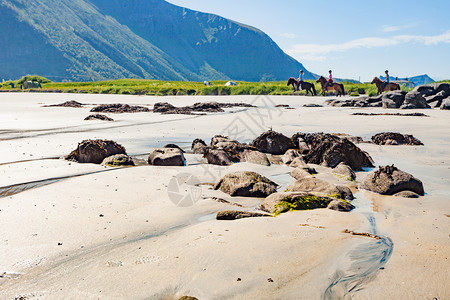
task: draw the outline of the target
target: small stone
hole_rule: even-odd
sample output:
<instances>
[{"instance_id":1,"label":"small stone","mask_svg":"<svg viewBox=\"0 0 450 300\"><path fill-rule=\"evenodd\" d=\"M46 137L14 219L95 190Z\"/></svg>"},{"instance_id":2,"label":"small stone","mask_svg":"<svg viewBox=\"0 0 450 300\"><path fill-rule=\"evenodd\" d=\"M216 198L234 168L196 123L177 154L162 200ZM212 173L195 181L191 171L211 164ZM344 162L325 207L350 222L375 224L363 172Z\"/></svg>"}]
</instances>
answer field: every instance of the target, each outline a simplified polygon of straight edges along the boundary
<instances>
[{"instance_id":1,"label":"small stone","mask_svg":"<svg viewBox=\"0 0 450 300\"><path fill-rule=\"evenodd\" d=\"M237 281L241 281L241 278L237 278Z\"/></svg>"},{"instance_id":2,"label":"small stone","mask_svg":"<svg viewBox=\"0 0 450 300\"><path fill-rule=\"evenodd\" d=\"M274 282L272 278L268 278L267 281L271 283Z\"/></svg>"}]
</instances>

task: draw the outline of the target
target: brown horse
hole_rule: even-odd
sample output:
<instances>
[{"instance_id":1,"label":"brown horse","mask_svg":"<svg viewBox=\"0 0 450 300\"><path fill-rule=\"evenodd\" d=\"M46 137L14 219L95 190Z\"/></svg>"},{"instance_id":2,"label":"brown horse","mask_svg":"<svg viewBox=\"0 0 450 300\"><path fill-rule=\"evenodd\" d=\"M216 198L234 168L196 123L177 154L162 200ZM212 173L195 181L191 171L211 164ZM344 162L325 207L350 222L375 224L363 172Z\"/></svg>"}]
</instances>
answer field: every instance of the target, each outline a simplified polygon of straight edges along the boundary
<instances>
[{"instance_id":1,"label":"brown horse","mask_svg":"<svg viewBox=\"0 0 450 300\"><path fill-rule=\"evenodd\" d=\"M374 77L373 82L372 80L371 84L375 84L377 88L377 95L378 95L386 91L388 91L401 90L400 85L396 83L386 83L383 90L383 88L384 82L380 79L378 77Z\"/></svg>"},{"instance_id":2,"label":"brown horse","mask_svg":"<svg viewBox=\"0 0 450 300\"><path fill-rule=\"evenodd\" d=\"M334 83L331 85L327 86L326 91L325 88L325 84L327 83L327 79L325 77L321 76L316 82L320 82L321 83L322 91L322 95L325 95L325 92L328 91L333 90L337 91L337 96L344 96L345 94L345 90L343 84L335 83Z\"/></svg>"},{"instance_id":3,"label":"brown horse","mask_svg":"<svg viewBox=\"0 0 450 300\"><path fill-rule=\"evenodd\" d=\"M292 85L294 92L293 90L293 95L296 91L298 96L300 88L303 90L306 90L306 94L307 96L309 92L313 96L317 95L316 90L314 84L307 82L304 81L300 84L299 80L296 79L292 77L288 80L287 86Z\"/></svg>"}]
</instances>

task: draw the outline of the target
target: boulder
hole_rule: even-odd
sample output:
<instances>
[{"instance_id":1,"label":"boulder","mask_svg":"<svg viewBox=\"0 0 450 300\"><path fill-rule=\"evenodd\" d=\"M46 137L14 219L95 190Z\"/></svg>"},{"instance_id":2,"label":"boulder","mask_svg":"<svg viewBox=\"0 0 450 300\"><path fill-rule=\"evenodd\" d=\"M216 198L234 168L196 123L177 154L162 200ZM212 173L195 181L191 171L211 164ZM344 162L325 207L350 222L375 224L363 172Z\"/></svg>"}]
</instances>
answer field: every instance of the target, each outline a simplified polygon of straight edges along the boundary
<instances>
[{"instance_id":1,"label":"boulder","mask_svg":"<svg viewBox=\"0 0 450 300\"><path fill-rule=\"evenodd\" d=\"M94 120L109 121L113 121L115 120L107 116L100 114L93 114L88 116L83 120L87 121L90 120Z\"/></svg>"},{"instance_id":2,"label":"boulder","mask_svg":"<svg viewBox=\"0 0 450 300\"><path fill-rule=\"evenodd\" d=\"M399 192L395 194L394 195L394 196L408 198L419 198L420 196L418 194L411 191L401 191L403 192Z\"/></svg>"},{"instance_id":3,"label":"boulder","mask_svg":"<svg viewBox=\"0 0 450 300\"><path fill-rule=\"evenodd\" d=\"M191 148L194 154L204 154L205 150L207 146L205 142L203 140L199 139L195 139L192 143Z\"/></svg>"},{"instance_id":4,"label":"boulder","mask_svg":"<svg viewBox=\"0 0 450 300\"><path fill-rule=\"evenodd\" d=\"M289 166L295 168L299 167L302 168L306 168L309 166L304 162L303 157L296 157L290 164Z\"/></svg>"},{"instance_id":5,"label":"boulder","mask_svg":"<svg viewBox=\"0 0 450 300\"><path fill-rule=\"evenodd\" d=\"M440 92L443 91L448 95L450 95L450 84L448 83L432 83L434 84L422 85L417 87L413 89L413 92L417 92L421 94L425 97L429 97L430 96L435 95Z\"/></svg>"},{"instance_id":6,"label":"boulder","mask_svg":"<svg viewBox=\"0 0 450 300\"><path fill-rule=\"evenodd\" d=\"M403 103L405 99L405 97L407 93L405 91L397 90L395 91L391 91L384 94L383 93L382 100L382 107L385 108L399 108Z\"/></svg>"},{"instance_id":7,"label":"boulder","mask_svg":"<svg viewBox=\"0 0 450 300\"><path fill-rule=\"evenodd\" d=\"M426 100L422 94L416 91L412 91L408 93L407 93L405 97L405 100L400 108L403 109L426 108L430 108L430 107L426 101Z\"/></svg>"},{"instance_id":8,"label":"boulder","mask_svg":"<svg viewBox=\"0 0 450 300\"><path fill-rule=\"evenodd\" d=\"M292 185L288 186L287 191L294 192L310 192L321 193L321 194L337 196L343 199L350 200L354 199L353 195L351 191L348 187L344 186L337 186L329 183L323 180L313 177L304 177L294 182Z\"/></svg>"},{"instance_id":9,"label":"boulder","mask_svg":"<svg viewBox=\"0 0 450 300\"><path fill-rule=\"evenodd\" d=\"M230 165L234 162L231 156L225 150L221 149L215 149L208 147L206 148L205 149L204 156L205 156L209 164L219 165L222 166L226 166Z\"/></svg>"},{"instance_id":10,"label":"boulder","mask_svg":"<svg viewBox=\"0 0 450 300\"><path fill-rule=\"evenodd\" d=\"M80 163L91 163L98 164L102 163L105 158L113 155L120 154L126 154L125 148L121 145L113 141L109 140L102 140L98 139L96 140L85 140L78 144L78 147L67 156L66 155L65 159L79 162Z\"/></svg>"},{"instance_id":11,"label":"boulder","mask_svg":"<svg viewBox=\"0 0 450 300\"><path fill-rule=\"evenodd\" d=\"M310 148L311 149L304 157L305 163L320 164L332 168L336 167L339 163L343 162L349 166L354 170L361 170L366 167L373 167L373 161L369 154L363 151L352 142L345 138L341 138L335 135L320 133L308 134L298 133L293 136L292 140L297 142L299 137L304 139Z\"/></svg>"},{"instance_id":12,"label":"boulder","mask_svg":"<svg viewBox=\"0 0 450 300\"><path fill-rule=\"evenodd\" d=\"M277 184L265 177L261 175L254 172L236 172L225 175L218 183L215 184L214 189L217 190L219 189L223 192L228 194L232 196L253 197L266 197L276 191Z\"/></svg>"},{"instance_id":13,"label":"boulder","mask_svg":"<svg viewBox=\"0 0 450 300\"><path fill-rule=\"evenodd\" d=\"M405 172L398 169L393 165L391 166L387 166L381 167L376 171L370 173L364 180L361 184L360 188L384 195L393 195L400 192L405 191L411 191L419 195L424 196L424 190L423 185L421 181L410 174Z\"/></svg>"},{"instance_id":14,"label":"boulder","mask_svg":"<svg viewBox=\"0 0 450 300\"><path fill-rule=\"evenodd\" d=\"M332 201L328 204L327 208L332 210L344 212L348 212L354 209L355 207L354 205L347 201L341 199L337 199Z\"/></svg>"},{"instance_id":15,"label":"boulder","mask_svg":"<svg viewBox=\"0 0 450 300\"><path fill-rule=\"evenodd\" d=\"M267 157L267 155L261 152L253 150L251 150L245 149L240 155L240 161L242 162L246 162L263 165L266 166L270 166L270 163Z\"/></svg>"},{"instance_id":16,"label":"boulder","mask_svg":"<svg viewBox=\"0 0 450 300\"><path fill-rule=\"evenodd\" d=\"M133 166L135 165L131 157L127 155L123 154L117 154L105 158L101 164L101 165L110 166Z\"/></svg>"},{"instance_id":17,"label":"boulder","mask_svg":"<svg viewBox=\"0 0 450 300\"><path fill-rule=\"evenodd\" d=\"M180 150L181 152L185 153L185 151L179 147L179 146L175 144L170 143L165 145L164 144L163 148L176 148Z\"/></svg>"},{"instance_id":18,"label":"boulder","mask_svg":"<svg viewBox=\"0 0 450 300\"><path fill-rule=\"evenodd\" d=\"M290 174L291 176L297 180L300 180L306 178L312 177L312 175L307 169L299 167L296 167Z\"/></svg>"},{"instance_id":19,"label":"boulder","mask_svg":"<svg viewBox=\"0 0 450 300\"><path fill-rule=\"evenodd\" d=\"M223 145L226 144L234 144L238 143L237 141L233 140L228 137L220 135L215 135L211 140L210 146L213 147L217 147L217 144Z\"/></svg>"},{"instance_id":20,"label":"boulder","mask_svg":"<svg viewBox=\"0 0 450 300\"><path fill-rule=\"evenodd\" d=\"M160 148L155 150L148 156L148 164L156 166L184 166L186 162L183 152L178 148Z\"/></svg>"},{"instance_id":21,"label":"boulder","mask_svg":"<svg viewBox=\"0 0 450 300\"><path fill-rule=\"evenodd\" d=\"M356 175L352 168L344 163L340 163L339 165L334 168L332 172L337 175L345 177L346 179L351 181L356 179Z\"/></svg>"},{"instance_id":22,"label":"boulder","mask_svg":"<svg viewBox=\"0 0 450 300\"><path fill-rule=\"evenodd\" d=\"M450 110L450 97L447 98L443 100L441 105L440 108L442 110Z\"/></svg>"},{"instance_id":23,"label":"boulder","mask_svg":"<svg viewBox=\"0 0 450 300\"><path fill-rule=\"evenodd\" d=\"M292 141L287 137L280 133L276 132L272 130L268 130L270 131L265 132L258 137L252 142L252 146L262 152L277 155L284 154L287 150L295 147Z\"/></svg>"},{"instance_id":24,"label":"boulder","mask_svg":"<svg viewBox=\"0 0 450 300\"><path fill-rule=\"evenodd\" d=\"M291 164L294 159L300 157L300 155L298 151L294 149L290 149L286 151L284 155L281 156L281 159L284 164L289 165Z\"/></svg>"},{"instance_id":25,"label":"boulder","mask_svg":"<svg viewBox=\"0 0 450 300\"><path fill-rule=\"evenodd\" d=\"M259 217L270 217L271 215L263 213L252 212L242 211L228 210L230 211L221 211L217 213L216 218L218 220L235 220L244 218Z\"/></svg>"},{"instance_id":26,"label":"boulder","mask_svg":"<svg viewBox=\"0 0 450 300\"><path fill-rule=\"evenodd\" d=\"M436 101L439 103L442 103L442 100L450 96L445 91L441 91L436 94L431 96L425 97L427 103L429 103L429 104Z\"/></svg>"},{"instance_id":27,"label":"boulder","mask_svg":"<svg viewBox=\"0 0 450 300\"><path fill-rule=\"evenodd\" d=\"M372 142L378 145L423 145L423 143L422 142L411 135L398 133L389 132L385 132L383 133L379 133L371 137L372 141Z\"/></svg>"},{"instance_id":28,"label":"boulder","mask_svg":"<svg viewBox=\"0 0 450 300\"><path fill-rule=\"evenodd\" d=\"M272 213L276 215L286 212L297 210L308 210L320 208L326 208L330 202L337 199L331 197L325 196L316 195L311 193L294 193L284 192L282 193L276 193L272 194L265 199L260 206L261 209L267 212Z\"/></svg>"}]
</instances>

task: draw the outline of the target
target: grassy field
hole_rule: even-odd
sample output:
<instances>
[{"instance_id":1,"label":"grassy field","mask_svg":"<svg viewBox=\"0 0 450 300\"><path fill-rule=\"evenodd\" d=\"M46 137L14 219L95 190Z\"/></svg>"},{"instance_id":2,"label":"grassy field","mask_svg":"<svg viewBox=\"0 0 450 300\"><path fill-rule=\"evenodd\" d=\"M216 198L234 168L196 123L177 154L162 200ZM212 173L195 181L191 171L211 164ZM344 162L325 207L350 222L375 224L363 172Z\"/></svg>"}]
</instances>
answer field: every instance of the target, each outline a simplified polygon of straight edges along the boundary
<instances>
[{"instance_id":1,"label":"grassy field","mask_svg":"<svg viewBox=\"0 0 450 300\"><path fill-rule=\"evenodd\" d=\"M171 95L292 95L292 87L286 85L287 81L279 82L248 82L236 81L237 86L225 87L224 84L228 81L212 81L210 86L205 86L202 82L164 81L148 80L126 79L92 82L52 82L44 77L36 76L25 76L19 80L0 83L0 91L21 91L19 87L22 82L29 80L35 80L41 83L43 89L32 89L26 91L39 92L82 93L101 94L115 94L148 95L164 96ZM356 96L365 94L372 96L376 94L376 90L375 85L364 83L359 84L357 83L343 82L347 95ZM310 81L315 84L316 90L319 94L321 91L320 84ZM16 86L13 90L11 87L12 83ZM410 89L402 87L403 90L409 91ZM300 94L306 94L303 90Z\"/></svg>"}]
</instances>

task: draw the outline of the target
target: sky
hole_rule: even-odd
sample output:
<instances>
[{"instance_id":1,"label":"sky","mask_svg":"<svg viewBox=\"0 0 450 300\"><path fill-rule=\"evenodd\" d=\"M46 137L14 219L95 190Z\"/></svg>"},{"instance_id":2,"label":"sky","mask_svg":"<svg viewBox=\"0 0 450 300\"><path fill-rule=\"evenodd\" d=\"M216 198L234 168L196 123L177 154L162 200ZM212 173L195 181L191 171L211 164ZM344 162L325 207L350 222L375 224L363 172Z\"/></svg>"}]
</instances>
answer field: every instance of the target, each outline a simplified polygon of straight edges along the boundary
<instances>
[{"instance_id":1,"label":"sky","mask_svg":"<svg viewBox=\"0 0 450 300\"><path fill-rule=\"evenodd\" d=\"M306 69L317 74L326 75L331 68L335 77L371 81L373 77L383 75L387 68L391 76L404 77L427 74L435 80L450 79L450 23L449 18L450 0L408 0L375 1L353 0L332 1L276 0L167 0L171 3L192 9L215 14L258 28L267 34L287 53L303 64Z\"/></svg>"}]
</instances>

